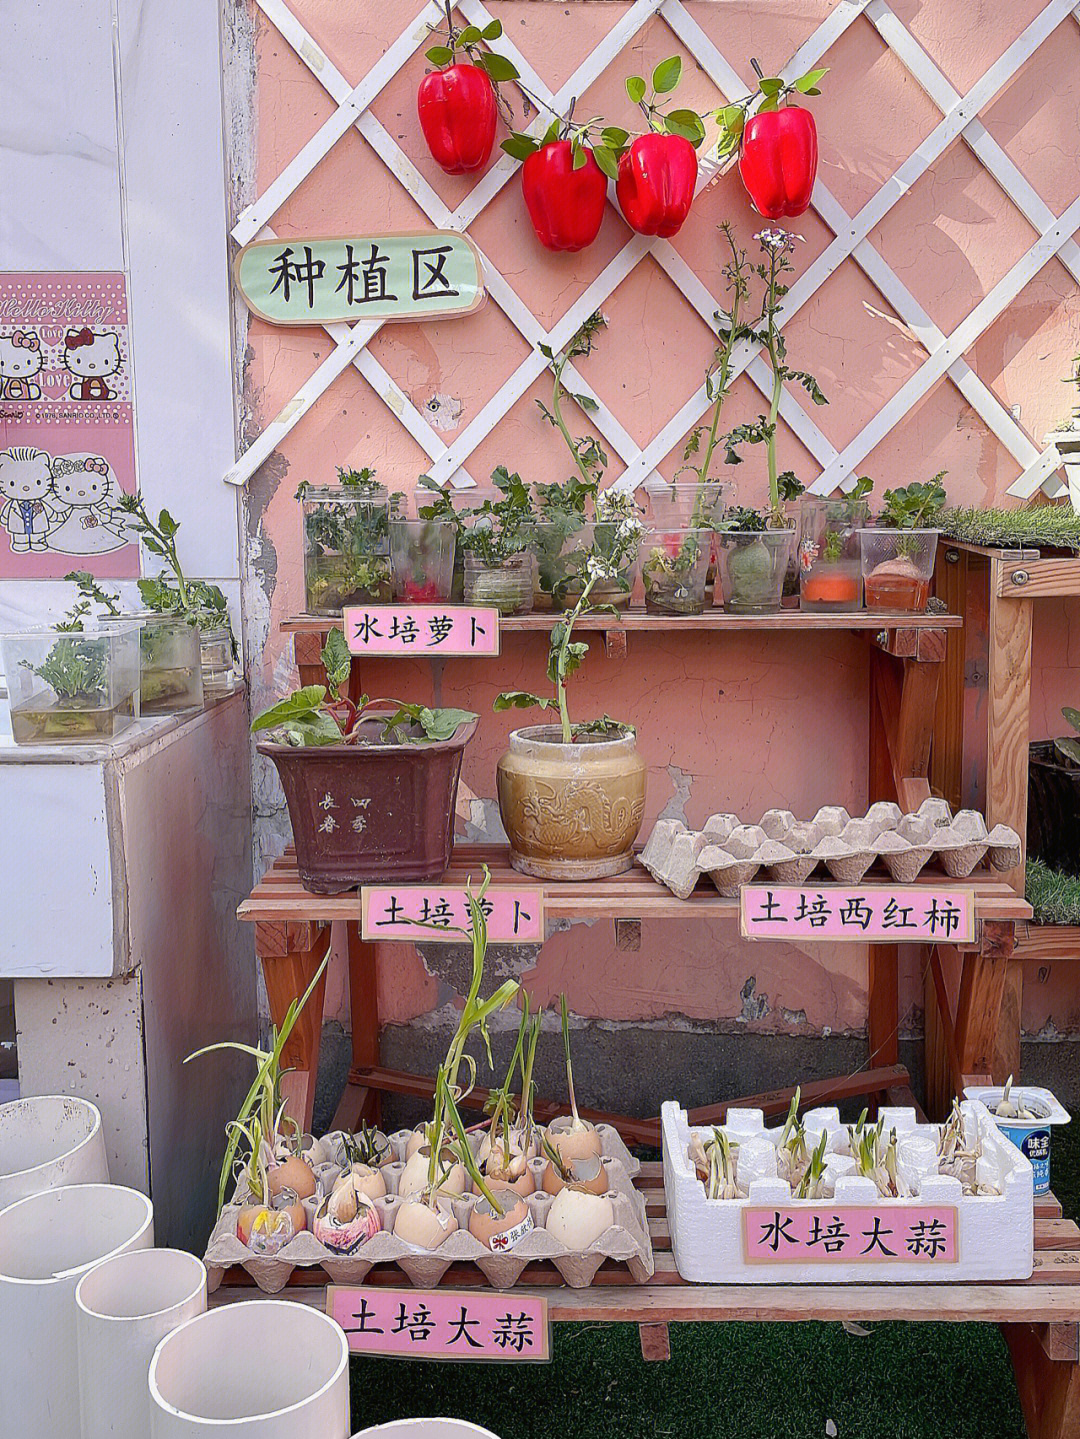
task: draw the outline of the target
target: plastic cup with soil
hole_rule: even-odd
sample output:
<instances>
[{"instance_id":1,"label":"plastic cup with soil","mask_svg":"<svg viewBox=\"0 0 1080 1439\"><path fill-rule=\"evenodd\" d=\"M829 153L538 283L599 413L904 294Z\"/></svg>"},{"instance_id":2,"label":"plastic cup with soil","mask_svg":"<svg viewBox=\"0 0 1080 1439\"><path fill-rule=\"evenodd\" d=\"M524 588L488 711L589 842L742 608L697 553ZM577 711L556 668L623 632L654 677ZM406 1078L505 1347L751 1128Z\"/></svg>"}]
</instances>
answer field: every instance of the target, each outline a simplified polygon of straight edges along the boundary
<instances>
[{"instance_id":1,"label":"plastic cup with soil","mask_svg":"<svg viewBox=\"0 0 1080 1439\"><path fill-rule=\"evenodd\" d=\"M455 524L448 520L402 519L393 518L389 525L389 533L394 599L401 601L431 601L449 599L452 593L457 538Z\"/></svg>"},{"instance_id":2,"label":"plastic cup with soil","mask_svg":"<svg viewBox=\"0 0 1080 1439\"><path fill-rule=\"evenodd\" d=\"M843 612L861 609L862 591L858 530L867 524L868 502L864 499L824 499L804 497L801 504L798 556L800 599L801 609L820 612Z\"/></svg>"},{"instance_id":3,"label":"plastic cup with soil","mask_svg":"<svg viewBox=\"0 0 1080 1439\"><path fill-rule=\"evenodd\" d=\"M914 530L878 528L859 529L860 557L866 608L871 611L924 612L928 601L939 532L932 529Z\"/></svg>"},{"instance_id":4,"label":"plastic cup with soil","mask_svg":"<svg viewBox=\"0 0 1080 1439\"><path fill-rule=\"evenodd\" d=\"M5 635L0 642L9 697L13 737L18 744L106 742L121 734L140 714L140 625L131 622L94 630L70 631L39 629Z\"/></svg>"},{"instance_id":5,"label":"plastic cup with soil","mask_svg":"<svg viewBox=\"0 0 1080 1439\"><path fill-rule=\"evenodd\" d=\"M642 540L643 561L642 566L646 609L649 613L670 616L694 616L704 613L707 603L707 579L712 553L712 528L677 528L653 531Z\"/></svg>"},{"instance_id":6,"label":"plastic cup with soil","mask_svg":"<svg viewBox=\"0 0 1080 1439\"><path fill-rule=\"evenodd\" d=\"M724 610L733 613L771 613L780 611L786 573L795 550L796 530L791 528L723 532L716 535Z\"/></svg>"}]
</instances>

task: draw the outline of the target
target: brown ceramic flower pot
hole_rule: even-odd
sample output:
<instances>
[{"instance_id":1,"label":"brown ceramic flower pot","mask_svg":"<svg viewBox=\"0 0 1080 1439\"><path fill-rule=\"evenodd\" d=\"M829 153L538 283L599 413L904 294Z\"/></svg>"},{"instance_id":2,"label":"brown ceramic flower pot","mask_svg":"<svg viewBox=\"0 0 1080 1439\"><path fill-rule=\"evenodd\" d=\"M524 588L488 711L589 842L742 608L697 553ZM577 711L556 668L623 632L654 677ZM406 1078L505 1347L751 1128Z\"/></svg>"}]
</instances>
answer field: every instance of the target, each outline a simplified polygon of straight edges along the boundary
<instances>
[{"instance_id":1,"label":"brown ceramic flower pot","mask_svg":"<svg viewBox=\"0 0 1080 1439\"><path fill-rule=\"evenodd\" d=\"M424 881L439 878L447 869L453 846L454 814L463 749L476 728L476 719L460 725L450 739L400 744L380 743L382 724L377 716L363 720L357 727L357 743L295 747L264 741L256 749L275 763L288 805L301 881L306 889L316 893L339 893L360 884Z\"/></svg>"},{"instance_id":2,"label":"brown ceramic flower pot","mask_svg":"<svg viewBox=\"0 0 1080 1439\"><path fill-rule=\"evenodd\" d=\"M633 866L633 849L644 815L646 768L636 748L636 737L632 731L579 736L570 744L563 743L559 726L535 726L511 732L509 750L497 764L497 789L501 818L510 841L510 860L515 869L538 877L559 880L588 880L622 873Z\"/></svg>"}]
</instances>

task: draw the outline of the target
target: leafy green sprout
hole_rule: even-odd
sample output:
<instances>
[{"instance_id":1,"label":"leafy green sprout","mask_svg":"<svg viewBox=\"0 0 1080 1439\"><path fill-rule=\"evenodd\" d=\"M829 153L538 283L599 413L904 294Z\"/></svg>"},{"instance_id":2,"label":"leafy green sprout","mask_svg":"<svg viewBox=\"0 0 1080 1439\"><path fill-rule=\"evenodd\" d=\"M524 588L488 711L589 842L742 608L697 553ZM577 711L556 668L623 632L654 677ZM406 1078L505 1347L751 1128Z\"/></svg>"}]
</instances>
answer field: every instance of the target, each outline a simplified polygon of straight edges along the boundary
<instances>
[{"instance_id":1,"label":"leafy green sprout","mask_svg":"<svg viewBox=\"0 0 1080 1439\"><path fill-rule=\"evenodd\" d=\"M932 528L945 506L947 497L943 482L947 472L942 470L926 483L915 482L905 487L885 491L883 509L878 521L881 527L912 532ZM919 554L923 541L913 534L900 536L896 543L895 552L898 559Z\"/></svg>"},{"instance_id":2,"label":"leafy green sprout","mask_svg":"<svg viewBox=\"0 0 1080 1439\"><path fill-rule=\"evenodd\" d=\"M817 1145L811 1154L808 1166L798 1186L792 1196L798 1199L817 1198L817 1189L824 1175L825 1169L825 1154L829 1136L827 1131L823 1131Z\"/></svg>"},{"instance_id":3,"label":"leafy green sprout","mask_svg":"<svg viewBox=\"0 0 1080 1439\"><path fill-rule=\"evenodd\" d=\"M528 551L533 539L535 516L530 495L519 474L509 472L505 466L499 466L491 474L492 483L502 496L499 500L486 499L479 508L470 512L473 524L459 534L463 550L487 566L499 567L515 557Z\"/></svg>"},{"instance_id":4,"label":"leafy green sprout","mask_svg":"<svg viewBox=\"0 0 1080 1439\"><path fill-rule=\"evenodd\" d=\"M200 1048L185 1058L184 1063L213 1052L232 1051L248 1055L256 1060L258 1071L236 1118L229 1124L227 1144L219 1179L218 1214L224 1208L229 1180L234 1174L241 1139L251 1141L253 1120L257 1122L261 1138L273 1147L275 1140L291 1129L294 1139L299 1137L299 1126L285 1115L281 1094L282 1054L299 1017L324 976L329 960L327 953L301 997L290 1004L280 1027L271 1026L269 1050L235 1041L224 1041Z\"/></svg>"},{"instance_id":5,"label":"leafy green sprout","mask_svg":"<svg viewBox=\"0 0 1080 1439\"><path fill-rule=\"evenodd\" d=\"M20 661L21 665L45 681L60 700L65 700L82 708L94 708L103 702L107 684L107 644L100 638L73 639L66 634L55 642L42 663L36 666L29 660Z\"/></svg>"},{"instance_id":6,"label":"leafy green sprout","mask_svg":"<svg viewBox=\"0 0 1080 1439\"><path fill-rule=\"evenodd\" d=\"M143 603L156 613L184 615L192 625L198 625L205 615L213 626L227 629L234 657L238 651L231 627L226 597L219 586L203 581L189 579L184 575L175 538L181 525L163 508L156 521L151 519L140 491L119 496L118 506L130 516L130 527L139 535L143 548L163 561L164 571L159 577L140 579L137 584Z\"/></svg>"}]
</instances>

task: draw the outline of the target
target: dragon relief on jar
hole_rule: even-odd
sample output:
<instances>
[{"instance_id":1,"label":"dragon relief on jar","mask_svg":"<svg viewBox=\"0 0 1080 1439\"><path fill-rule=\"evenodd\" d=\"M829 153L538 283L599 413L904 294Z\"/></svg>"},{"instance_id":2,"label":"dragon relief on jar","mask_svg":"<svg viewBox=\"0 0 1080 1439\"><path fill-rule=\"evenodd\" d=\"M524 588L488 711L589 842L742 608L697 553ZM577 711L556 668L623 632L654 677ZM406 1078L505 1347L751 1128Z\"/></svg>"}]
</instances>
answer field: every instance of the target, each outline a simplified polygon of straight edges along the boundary
<instances>
[{"instance_id":1,"label":"dragon relief on jar","mask_svg":"<svg viewBox=\"0 0 1080 1439\"><path fill-rule=\"evenodd\" d=\"M641 825L644 813L644 795L633 797L610 795L596 782L568 781L557 786L535 781L519 798L515 826L521 839L538 850L555 855L571 850L586 849L596 853L618 852L635 836Z\"/></svg>"}]
</instances>

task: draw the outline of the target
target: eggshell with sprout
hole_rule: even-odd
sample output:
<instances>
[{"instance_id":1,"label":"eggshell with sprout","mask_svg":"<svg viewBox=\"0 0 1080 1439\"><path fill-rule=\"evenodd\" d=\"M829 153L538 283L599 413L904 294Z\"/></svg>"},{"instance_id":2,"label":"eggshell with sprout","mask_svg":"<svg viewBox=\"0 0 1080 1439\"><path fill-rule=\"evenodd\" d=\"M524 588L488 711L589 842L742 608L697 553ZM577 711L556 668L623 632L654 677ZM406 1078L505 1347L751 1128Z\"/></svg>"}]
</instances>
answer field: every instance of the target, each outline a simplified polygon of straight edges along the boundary
<instances>
[{"instance_id":1,"label":"eggshell with sprout","mask_svg":"<svg viewBox=\"0 0 1080 1439\"><path fill-rule=\"evenodd\" d=\"M486 1199L481 1196L473 1206L469 1218L469 1233L492 1252L507 1252L534 1227L529 1209L523 1197L506 1188L493 1188L492 1192L504 1214L499 1215Z\"/></svg>"},{"instance_id":2,"label":"eggshell with sprout","mask_svg":"<svg viewBox=\"0 0 1080 1439\"><path fill-rule=\"evenodd\" d=\"M452 1232L457 1231L458 1225L448 1202L440 1201L434 1208L420 1200L410 1199L397 1208L393 1231L395 1236L403 1242L425 1250L436 1250Z\"/></svg>"},{"instance_id":3,"label":"eggshell with sprout","mask_svg":"<svg viewBox=\"0 0 1080 1439\"><path fill-rule=\"evenodd\" d=\"M420 1192L427 1187L430 1163L430 1153L426 1145L417 1150L407 1162L399 1180L397 1194L402 1198L407 1198ZM466 1175L464 1167L454 1156L452 1151L444 1149L440 1160L439 1173L439 1189L460 1195L466 1190Z\"/></svg>"},{"instance_id":4,"label":"eggshell with sprout","mask_svg":"<svg viewBox=\"0 0 1080 1439\"><path fill-rule=\"evenodd\" d=\"M300 1199L310 1198L316 1193L317 1183L315 1175L310 1165L298 1155L293 1155L268 1167L267 1179L270 1196L275 1197L288 1188Z\"/></svg>"},{"instance_id":5,"label":"eggshell with sprout","mask_svg":"<svg viewBox=\"0 0 1080 1439\"><path fill-rule=\"evenodd\" d=\"M406 1144L405 1157L407 1161L413 1157L416 1152L428 1142L425 1126L418 1126L412 1133Z\"/></svg>"},{"instance_id":6,"label":"eggshell with sprout","mask_svg":"<svg viewBox=\"0 0 1080 1439\"><path fill-rule=\"evenodd\" d=\"M323 1201L312 1225L315 1239L336 1253L352 1254L382 1227L378 1210L373 1201L355 1187L355 1180L345 1180Z\"/></svg>"},{"instance_id":7,"label":"eggshell with sprout","mask_svg":"<svg viewBox=\"0 0 1080 1439\"><path fill-rule=\"evenodd\" d=\"M535 1183L524 1153L520 1151L511 1151L509 1158L501 1148L489 1154L482 1168L485 1177L494 1185L506 1186L524 1197L534 1192Z\"/></svg>"},{"instance_id":8,"label":"eggshell with sprout","mask_svg":"<svg viewBox=\"0 0 1080 1439\"><path fill-rule=\"evenodd\" d=\"M586 1121L579 1121L577 1128L570 1117L566 1117L552 1122L546 1129L548 1139L565 1163L573 1159L581 1159L591 1157L599 1157L601 1153L601 1138L595 1127Z\"/></svg>"},{"instance_id":9,"label":"eggshell with sprout","mask_svg":"<svg viewBox=\"0 0 1080 1439\"><path fill-rule=\"evenodd\" d=\"M380 1169L356 1162L345 1174L341 1175L334 1185L335 1190L350 1183L357 1192L372 1200L384 1197L387 1193L386 1181Z\"/></svg>"},{"instance_id":10,"label":"eggshell with sprout","mask_svg":"<svg viewBox=\"0 0 1080 1439\"><path fill-rule=\"evenodd\" d=\"M614 1223L614 1213L611 1201L606 1195L598 1195L566 1187L554 1198L547 1216L545 1227L550 1235L568 1249L577 1252L584 1251Z\"/></svg>"},{"instance_id":11,"label":"eggshell with sprout","mask_svg":"<svg viewBox=\"0 0 1080 1439\"><path fill-rule=\"evenodd\" d=\"M594 1155L581 1159L575 1159L564 1163L571 1175L570 1186L594 1194L605 1194L610 1186L608 1175L600 1159ZM567 1185L555 1166L549 1161L543 1175L542 1187L545 1192L557 1196Z\"/></svg>"}]
</instances>

